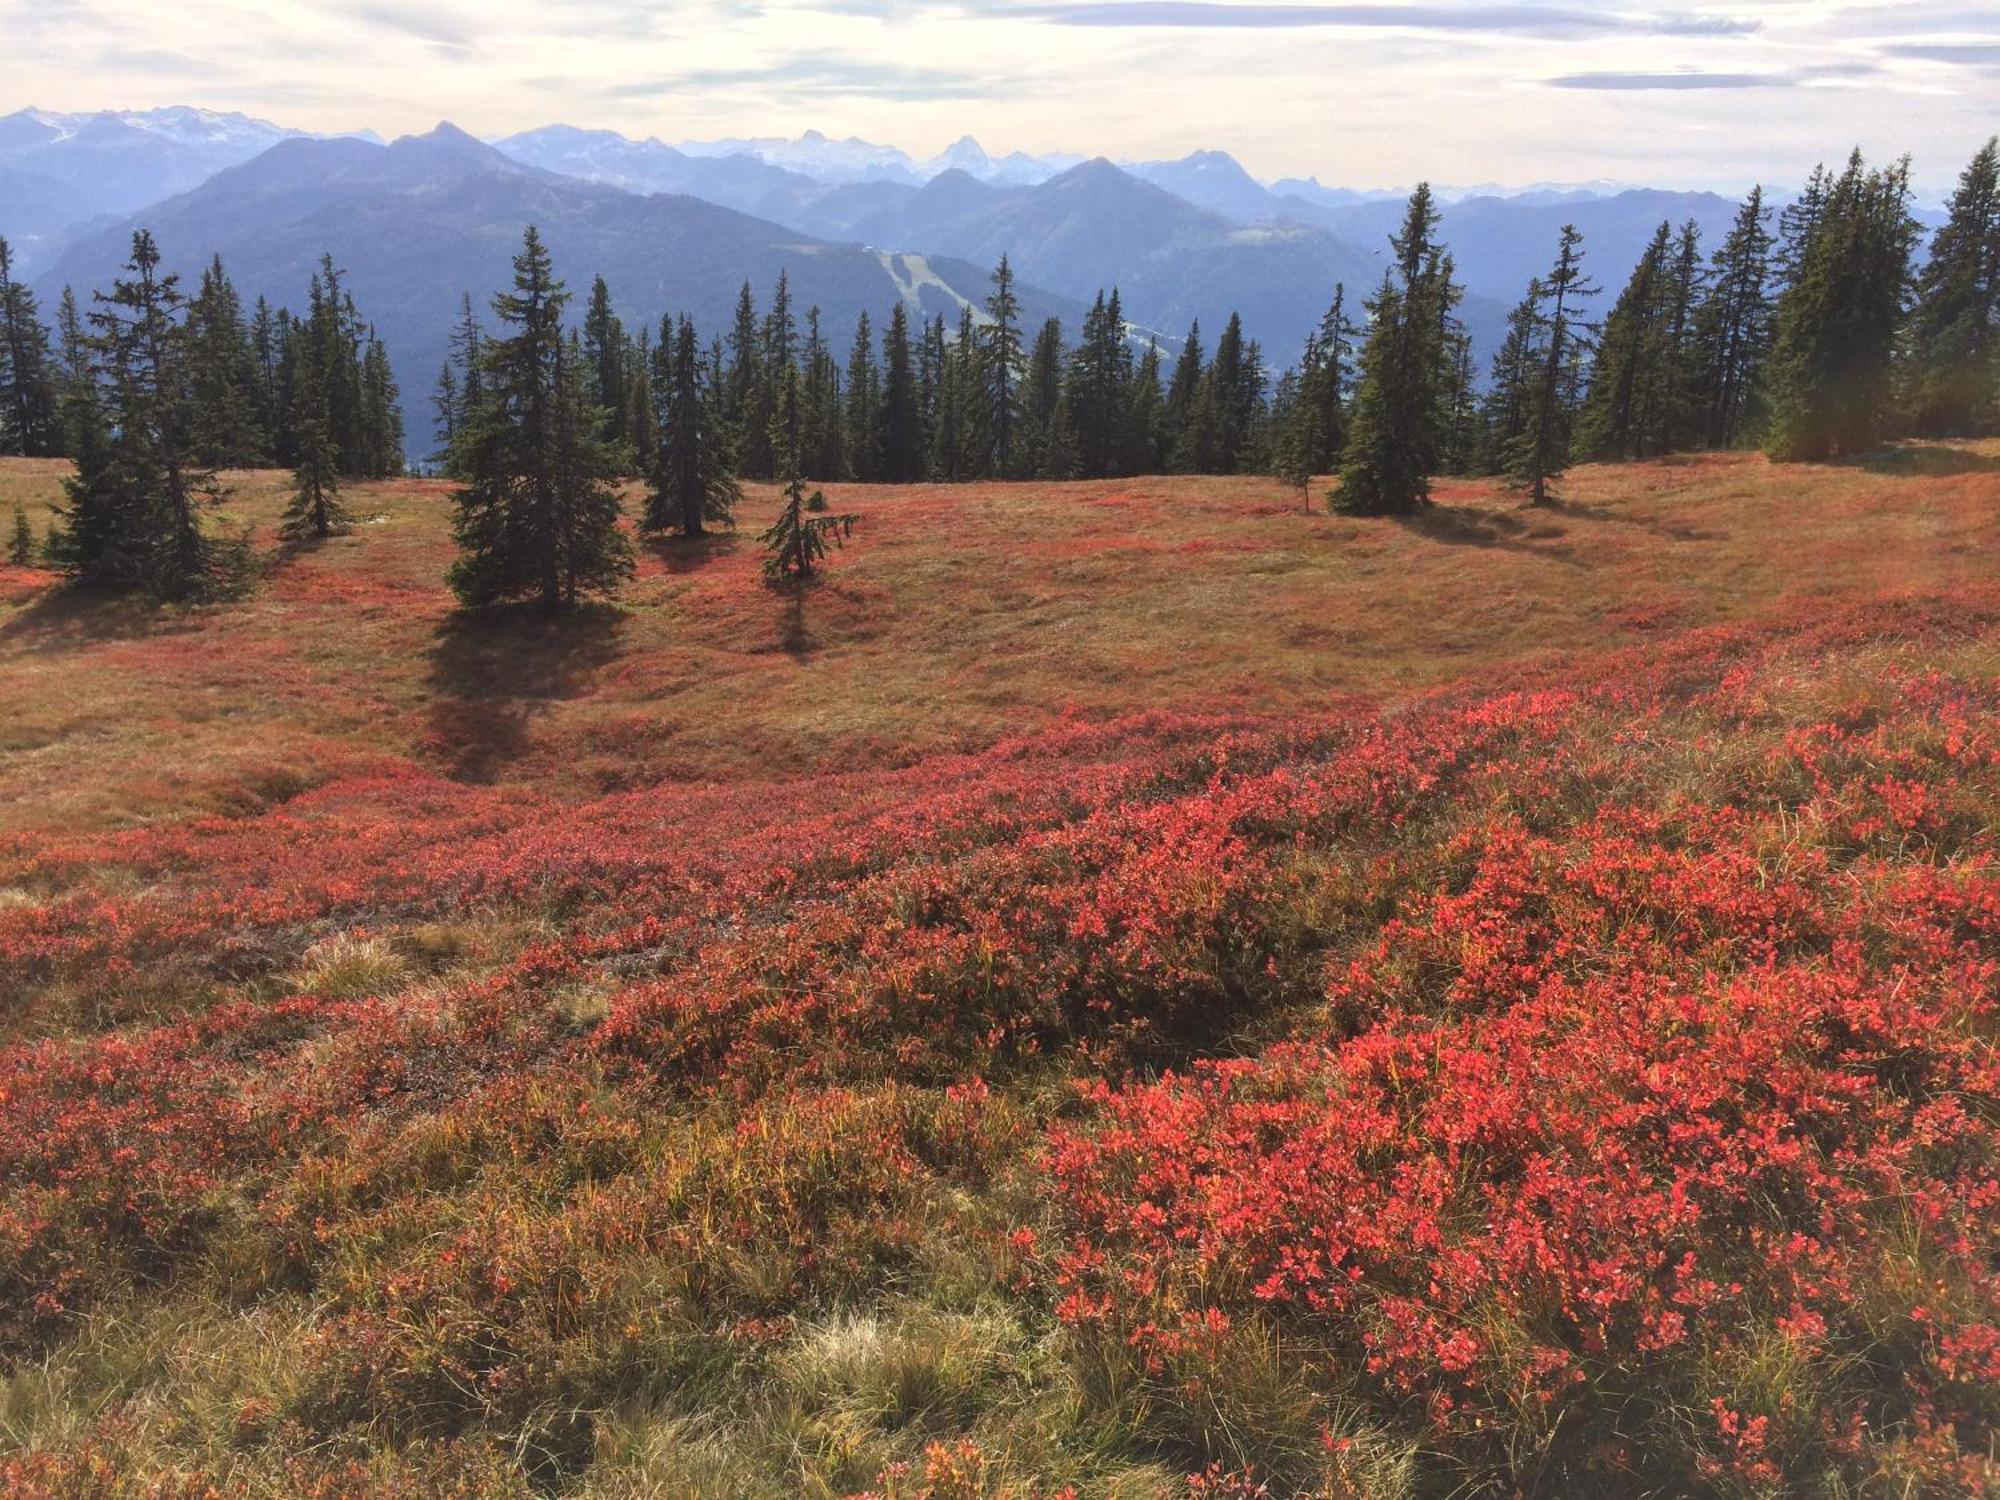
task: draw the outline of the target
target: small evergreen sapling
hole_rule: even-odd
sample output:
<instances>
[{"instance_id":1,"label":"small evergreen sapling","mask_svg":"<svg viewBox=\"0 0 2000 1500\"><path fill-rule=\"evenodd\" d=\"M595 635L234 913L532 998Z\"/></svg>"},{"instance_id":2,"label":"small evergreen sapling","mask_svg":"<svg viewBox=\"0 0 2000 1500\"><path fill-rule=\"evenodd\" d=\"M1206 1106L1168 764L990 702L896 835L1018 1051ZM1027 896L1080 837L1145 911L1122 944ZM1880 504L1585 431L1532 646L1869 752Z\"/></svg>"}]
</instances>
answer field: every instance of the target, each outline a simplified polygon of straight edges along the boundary
<instances>
[{"instance_id":1,"label":"small evergreen sapling","mask_svg":"<svg viewBox=\"0 0 2000 1500\"><path fill-rule=\"evenodd\" d=\"M298 391L295 419L298 453L292 500L284 513L279 536L289 544L322 539L350 529L351 519L340 499L339 454L333 439L322 386L307 361Z\"/></svg>"},{"instance_id":2,"label":"small evergreen sapling","mask_svg":"<svg viewBox=\"0 0 2000 1500\"><path fill-rule=\"evenodd\" d=\"M16 567L27 567L33 564L35 557L35 540L25 510L18 502L14 509L13 525L7 553L9 563Z\"/></svg>"},{"instance_id":3,"label":"small evergreen sapling","mask_svg":"<svg viewBox=\"0 0 2000 1500\"><path fill-rule=\"evenodd\" d=\"M806 584L814 575L831 548L851 533L858 516L830 513L824 494L816 489L808 496L798 462L799 398L796 372L788 368L779 379L771 426L771 445L782 475L784 503L774 524L760 538L768 553L762 570L766 581L775 586Z\"/></svg>"}]
</instances>

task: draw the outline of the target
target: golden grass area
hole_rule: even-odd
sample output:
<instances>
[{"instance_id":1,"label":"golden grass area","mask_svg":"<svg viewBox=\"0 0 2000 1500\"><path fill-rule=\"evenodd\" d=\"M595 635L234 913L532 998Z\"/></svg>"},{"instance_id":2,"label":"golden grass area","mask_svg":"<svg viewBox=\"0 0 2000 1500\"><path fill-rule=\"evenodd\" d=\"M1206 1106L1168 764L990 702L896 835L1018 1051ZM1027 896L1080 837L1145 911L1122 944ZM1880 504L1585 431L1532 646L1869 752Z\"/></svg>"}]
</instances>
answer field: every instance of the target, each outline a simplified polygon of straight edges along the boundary
<instances>
[{"instance_id":1,"label":"golden grass area","mask_svg":"<svg viewBox=\"0 0 2000 1500\"><path fill-rule=\"evenodd\" d=\"M1255 712L1305 710L1348 697L1387 700L1482 669L1641 640L1650 632L1752 616L1797 597L1937 589L1993 576L2000 553L2000 443L1899 448L1868 465L1800 468L1735 454L1574 471L1558 507L1532 511L1490 482L1443 482L1436 509L1416 522L1361 521L1302 511L1296 493L1265 479L1156 478L1102 483L833 488L837 506L862 518L822 585L798 602L762 586L757 536L773 516L775 491L753 486L732 535L644 549L638 579L617 604L559 624L525 613L471 620L456 613L442 575L451 558L449 483L420 479L353 487L346 500L362 523L349 535L289 556L274 541L286 475L232 474L224 521L253 526L266 574L247 600L182 612L72 596L39 570L0 569L0 830L103 827L191 812L242 809L384 756L408 757L468 780L529 783L579 795L670 778L730 779L912 759L944 748L981 746L1070 712L1107 716L1145 708ZM60 462L0 460L0 523L22 502L39 532L60 496Z\"/></svg>"}]
</instances>

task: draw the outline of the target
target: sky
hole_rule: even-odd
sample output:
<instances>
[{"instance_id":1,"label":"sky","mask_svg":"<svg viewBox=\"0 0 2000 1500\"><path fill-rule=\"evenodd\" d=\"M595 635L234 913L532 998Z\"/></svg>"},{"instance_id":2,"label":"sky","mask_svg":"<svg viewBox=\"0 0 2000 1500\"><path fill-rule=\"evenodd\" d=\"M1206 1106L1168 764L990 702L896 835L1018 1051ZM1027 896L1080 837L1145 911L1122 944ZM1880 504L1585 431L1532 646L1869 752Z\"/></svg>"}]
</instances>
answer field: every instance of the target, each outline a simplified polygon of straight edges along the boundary
<instances>
[{"instance_id":1,"label":"sky","mask_svg":"<svg viewBox=\"0 0 2000 1500\"><path fill-rule=\"evenodd\" d=\"M991 152L1065 150L1132 161L1227 149L1260 178L1313 174L1331 186L1616 181L1737 191L1753 181L1793 184L1812 163L1859 145L1873 157L1912 153L1919 187L1941 191L2000 120L2000 1L1644 0L1607 5L1576 0L1329 4L1256 0L710 0L665 4L620 0L459 0L438 4L117 0L0 0L0 113L26 105L65 110L188 104L245 111L297 129L407 133L447 119L489 138L554 121L676 141L738 135L855 134L925 156L970 132Z\"/></svg>"}]
</instances>

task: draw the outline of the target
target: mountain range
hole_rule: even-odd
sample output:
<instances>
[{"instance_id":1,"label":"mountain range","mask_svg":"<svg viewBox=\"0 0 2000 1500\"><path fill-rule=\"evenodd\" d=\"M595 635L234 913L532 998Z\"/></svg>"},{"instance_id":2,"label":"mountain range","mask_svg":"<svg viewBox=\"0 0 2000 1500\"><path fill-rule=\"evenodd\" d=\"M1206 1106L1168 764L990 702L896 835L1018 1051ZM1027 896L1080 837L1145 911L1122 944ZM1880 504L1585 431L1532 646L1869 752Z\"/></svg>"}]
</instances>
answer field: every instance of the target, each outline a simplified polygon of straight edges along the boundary
<instances>
[{"instance_id":1,"label":"mountain range","mask_svg":"<svg viewBox=\"0 0 2000 1500\"><path fill-rule=\"evenodd\" d=\"M331 254L359 308L387 339L409 414L419 412L443 361L463 293L483 309L486 295L508 283L524 224L538 225L557 269L580 297L595 274L606 277L618 312L632 328L652 327L664 311L689 314L706 335L724 330L746 279L765 306L781 272L787 275L795 313L821 308L825 333L843 359L861 311L880 316L899 300L920 314L948 316L985 298L990 268L958 260L820 240L683 193L641 195L527 166L448 125L385 145L358 139L289 139L185 192L71 243L35 280L46 306L64 287L107 287L127 256L133 228L150 228L170 269L191 280L214 253L222 256L243 298L299 308L322 254ZM1024 318L1079 318L1082 304L1025 283L1020 289Z\"/></svg>"},{"instance_id":2,"label":"mountain range","mask_svg":"<svg viewBox=\"0 0 2000 1500\"><path fill-rule=\"evenodd\" d=\"M368 136L316 137L239 115L173 109L69 116L28 109L0 118L0 231L15 242L20 266L49 306L62 289L107 287L140 224L153 230L171 267L190 275L220 252L245 296L298 307L321 253L332 252L364 312L383 331L413 411L435 378L462 293L480 303L506 280L523 225L537 223L561 273L579 293L601 273L629 325L650 327L663 311L688 312L708 335L724 328L745 279L764 307L781 270L789 276L796 310L819 306L826 335L842 354L862 311L879 320L896 300L927 316L982 304L993 264L1009 255L1023 286L1024 320L1075 319L1099 289L1117 286L1135 339L1157 334L1169 347L1197 319L1211 342L1233 310L1276 369L1293 360L1341 283L1355 315L1380 278L1403 195L1325 186L1313 177L1261 182L1224 151L1137 162L989 153L968 136L926 161L855 137L741 138L668 144L557 124L485 143L449 125L387 144ZM1577 224L1608 303L1660 222L1694 220L1712 247L1737 209L1728 198L1598 183L1447 199L1441 229L1468 293L1463 313L1483 362L1530 277L1545 270L1563 223Z\"/></svg>"}]
</instances>

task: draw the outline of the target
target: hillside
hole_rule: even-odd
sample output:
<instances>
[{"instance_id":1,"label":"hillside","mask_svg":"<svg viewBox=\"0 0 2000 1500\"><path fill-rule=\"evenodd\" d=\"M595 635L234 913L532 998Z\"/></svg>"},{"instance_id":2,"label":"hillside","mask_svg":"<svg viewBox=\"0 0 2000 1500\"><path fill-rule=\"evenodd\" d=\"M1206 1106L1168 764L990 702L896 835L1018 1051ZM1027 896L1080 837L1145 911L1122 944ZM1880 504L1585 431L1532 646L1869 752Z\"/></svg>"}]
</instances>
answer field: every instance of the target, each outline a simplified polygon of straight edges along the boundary
<instances>
[{"instance_id":1,"label":"hillside","mask_svg":"<svg viewBox=\"0 0 2000 1500\"><path fill-rule=\"evenodd\" d=\"M595 275L605 276L627 326L652 328L664 312L689 313L706 333L725 329L746 278L765 305L781 271L788 273L795 312L819 305L826 333L843 355L862 311L877 319L905 293L893 257L853 244L832 244L692 197L635 194L522 165L449 126L383 146L360 140L292 140L67 248L37 281L44 306L55 306L62 287L107 288L127 257L133 228L151 229L170 268L191 280L219 252L244 298L300 309L321 254L333 253L364 316L376 323L389 344L417 454L429 448L422 417L465 292L483 310L491 294L508 283L524 226L537 224L561 275L581 298ZM954 299L983 300L991 268L936 259L929 264ZM1020 293L1026 315L1076 317L1078 308L1023 279Z\"/></svg>"},{"instance_id":2,"label":"hillside","mask_svg":"<svg viewBox=\"0 0 2000 1500\"><path fill-rule=\"evenodd\" d=\"M1527 1494L1981 1493L2000 1421L2000 1084L1990 1046L2000 1018L2000 444L1893 449L1867 465L1783 468L1746 455L1576 471L1549 512L1467 483L1407 526L1300 513L1289 492L1255 479L838 491L861 521L821 587L795 604L758 583L754 542L775 497L753 490L734 536L651 552L625 601L566 622L452 614L442 485L356 486L354 534L288 557L271 549L283 475L237 475L231 517L253 524L268 570L245 601L171 612L56 594L36 569L0 577L0 1260L0 1490L24 1496L130 1494L984 1497ZM45 517L60 465L0 462L0 513Z\"/></svg>"}]
</instances>

